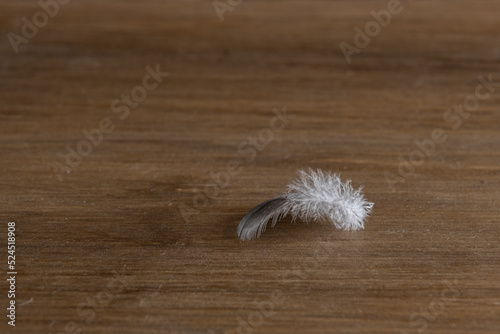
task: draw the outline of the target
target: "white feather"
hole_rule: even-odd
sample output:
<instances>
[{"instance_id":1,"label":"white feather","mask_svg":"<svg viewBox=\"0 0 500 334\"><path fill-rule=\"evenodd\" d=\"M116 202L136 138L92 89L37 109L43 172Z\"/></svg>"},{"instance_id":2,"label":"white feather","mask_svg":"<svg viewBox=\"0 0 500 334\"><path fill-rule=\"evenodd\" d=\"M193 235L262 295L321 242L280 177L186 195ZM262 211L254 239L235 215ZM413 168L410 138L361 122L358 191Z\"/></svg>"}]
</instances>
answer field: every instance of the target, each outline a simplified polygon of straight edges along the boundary
<instances>
[{"instance_id":1,"label":"white feather","mask_svg":"<svg viewBox=\"0 0 500 334\"><path fill-rule=\"evenodd\" d=\"M287 190L280 196L260 204L251 210L241 221L238 227L238 234L241 239L248 240L259 236L265 229L268 222L271 218L273 227L279 219L288 214L292 216L293 220L299 218L307 223L312 221L327 222L333 223L337 228L347 230L356 230L364 228L364 221L371 211L373 204L365 200L361 191L362 187L356 190L352 187L350 179L343 183L338 175L329 173L324 173L320 170L315 171L310 169L308 173L304 171L299 171L299 178L288 185Z\"/></svg>"}]
</instances>

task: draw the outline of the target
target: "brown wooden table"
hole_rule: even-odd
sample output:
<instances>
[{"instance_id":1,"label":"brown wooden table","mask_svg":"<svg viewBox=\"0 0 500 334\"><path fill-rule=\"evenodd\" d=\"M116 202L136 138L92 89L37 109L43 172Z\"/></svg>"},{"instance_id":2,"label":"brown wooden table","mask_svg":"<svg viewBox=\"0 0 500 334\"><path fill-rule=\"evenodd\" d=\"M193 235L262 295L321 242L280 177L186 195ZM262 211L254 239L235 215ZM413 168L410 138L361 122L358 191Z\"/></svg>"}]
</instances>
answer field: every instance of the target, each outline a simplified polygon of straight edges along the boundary
<instances>
[{"instance_id":1,"label":"brown wooden table","mask_svg":"<svg viewBox=\"0 0 500 334\"><path fill-rule=\"evenodd\" d=\"M44 1L42 6L34 1L0 1L1 201L2 294L1 333L500 333L500 177L500 20L500 1L486 1L262 1L208 1ZM280 193L299 169L328 169L364 188L366 198L376 204L364 231L344 232L327 225L282 221L255 240L241 243L235 232L239 221L253 206ZM7 324L10 301L15 301L15 327ZM15 245L15 266L8 268L8 245ZM15 298L7 297L14 279ZM287 122L272 121L279 113Z\"/></svg>"}]
</instances>

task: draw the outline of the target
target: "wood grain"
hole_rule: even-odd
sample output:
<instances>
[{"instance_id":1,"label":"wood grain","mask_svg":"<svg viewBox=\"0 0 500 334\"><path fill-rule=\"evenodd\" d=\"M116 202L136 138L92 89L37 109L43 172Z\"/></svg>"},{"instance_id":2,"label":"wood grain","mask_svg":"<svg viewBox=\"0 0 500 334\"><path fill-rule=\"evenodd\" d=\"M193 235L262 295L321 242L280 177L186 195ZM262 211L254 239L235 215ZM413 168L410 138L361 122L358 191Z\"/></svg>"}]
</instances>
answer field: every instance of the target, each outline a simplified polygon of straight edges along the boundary
<instances>
[{"instance_id":1,"label":"wood grain","mask_svg":"<svg viewBox=\"0 0 500 334\"><path fill-rule=\"evenodd\" d=\"M7 222L16 221L16 327L9 326L4 312L1 316L0 331L7 333L496 333L500 332L500 208L500 112L500 86L492 85L490 95L465 117L445 112L475 95L479 76L500 82L499 1L401 1L402 11L347 63L339 46L342 42L354 44L354 26L362 27L373 19L369 12L387 9L387 1L245 1L225 13L221 23L211 1L90 1L61 4L58 13L15 53L6 36L0 44L1 151L1 244L6 262ZM299 169L312 167L338 172L357 186L363 185L366 198L376 204L364 231L343 232L327 225L280 222L255 241L240 242L235 233L239 221L253 206L280 193ZM36 1L0 2L0 29L4 37L10 32L21 34L23 16L31 19L40 8ZM75 166L56 172L65 162L63 155L87 139L81 131L99 129L103 119L110 119L101 142ZM168 74L135 108L115 113L110 105L124 94L141 93L144 77L157 67ZM434 129L442 129L447 137L428 156L414 152L414 171L401 179L397 169L418 147L414 140L432 139ZM260 149L250 146L251 137L265 136L275 113L284 109L294 117ZM215 188L212 176L226 171L230 162L238 165L239 171ZM6 312L8 283L3 283L0 304ZM387 174L399 178L396 184L387 183Z\"/></svg>"}]
</instances>

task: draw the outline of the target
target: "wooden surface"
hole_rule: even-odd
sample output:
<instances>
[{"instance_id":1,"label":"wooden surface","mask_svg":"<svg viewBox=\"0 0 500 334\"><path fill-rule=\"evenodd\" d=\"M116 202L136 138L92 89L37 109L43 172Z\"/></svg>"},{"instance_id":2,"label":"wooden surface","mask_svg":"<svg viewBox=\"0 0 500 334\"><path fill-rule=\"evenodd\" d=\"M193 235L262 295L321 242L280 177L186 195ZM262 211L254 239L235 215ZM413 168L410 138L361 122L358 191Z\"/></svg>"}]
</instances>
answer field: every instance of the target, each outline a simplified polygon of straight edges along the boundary
<instances>
[{"instance_id":1,"label":"wooden surface","mask_svg":"<svg viewBox=\"0 0 500 334\"><path fill-rule=\"evenodd\" d=\"M94 1L70 1L16 54L6 36L10 32L21 34L23 15L30 19L40 8L35 1L1 1L0 87L1 109L1 242L3 269L7 278L7 221L16 222L16 328L7 325L8 283L2 283L0 332L5 333L500 333L499 201L500 197L500 85L489 87L494 90L467 118L443 120L446 111L475 93L479 75L500 82L500 3L496 1L402 1L403 10L347 63L339 46L343 42L354 45L355 28L373 20L369 13L387 8L386 1L245 1L225 13L222 23L210 1ZM376 203L364 230L346 233L327 225L280 222L255 241L240 242L235 233L239 221L253 206L280 193L299 169L312 167L337 172L357 186L363 185L367 199ZM111 103L143 82L144 76L158 65L161 71L171 73L127 116L111 111ZM60 171L68 145L73 149L107 117L113 129L76 167ZM442 129L447 137L401 182L390 184L386 178L400 180L397 166L417 148L415 140L430 139L435 129ZM249 149L249 136L266 135L274 112L285 108L294 118L254 155L237 151ZM239 162L239 174L231 176L224 189L207 188L211 195L208 203L201 197L206 186L214 185L210 174L223 172L231 161Z\"/></svg>"}]
</instances>

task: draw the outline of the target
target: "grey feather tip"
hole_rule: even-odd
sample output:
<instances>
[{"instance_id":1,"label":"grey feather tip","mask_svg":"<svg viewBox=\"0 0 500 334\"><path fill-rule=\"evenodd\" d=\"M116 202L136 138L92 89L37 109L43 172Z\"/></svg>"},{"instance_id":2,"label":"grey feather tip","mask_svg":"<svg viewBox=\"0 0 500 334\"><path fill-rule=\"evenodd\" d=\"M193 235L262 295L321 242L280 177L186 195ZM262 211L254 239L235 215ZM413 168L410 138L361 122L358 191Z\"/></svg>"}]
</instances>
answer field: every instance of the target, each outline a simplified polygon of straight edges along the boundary
<instances>
[{"instance_id":1,"label":"grey feather tip","mask_svg":"<svg viewBox=\"0 0 500 334\"><path fill-rule=\"evenodd\" d=\"M259 236L264 231L268 222L272 217L272 226L274 226L279 218L282 211L287 200L285 197L278 197L266 201L258 205L251 210L244 216L239 225L237 231L239 237L243 240L249 240Z\"/></svg>"}]
</instances>

